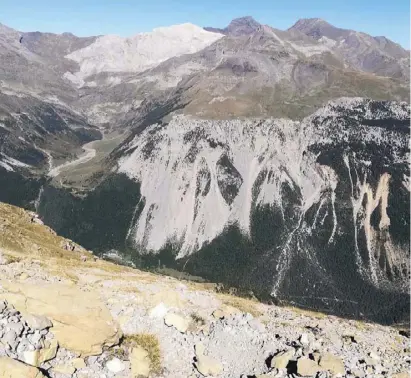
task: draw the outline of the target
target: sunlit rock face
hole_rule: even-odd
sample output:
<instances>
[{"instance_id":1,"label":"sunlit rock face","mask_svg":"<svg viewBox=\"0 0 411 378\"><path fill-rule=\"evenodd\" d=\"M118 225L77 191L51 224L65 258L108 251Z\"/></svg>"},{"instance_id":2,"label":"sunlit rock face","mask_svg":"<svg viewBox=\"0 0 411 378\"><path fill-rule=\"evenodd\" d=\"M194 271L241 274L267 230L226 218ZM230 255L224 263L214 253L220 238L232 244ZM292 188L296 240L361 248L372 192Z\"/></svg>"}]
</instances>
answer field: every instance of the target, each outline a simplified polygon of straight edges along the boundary
<instances>
[{"instance_id":1,"label":"sunlit rock face","mask_svg":"<svg viewBox=\"0 0 411 378\"><path fill-rule=\"evenodd\" d=\"M175 265L184 264L185 269L210 278L268 293L275 298L325 308L344 308L348 312L381 301L386 307L390 291L398 294L406 292L409 269L409 173L408 160L409 106L404 103L376 102L359 98L349 99L344 98L329 103L311 116L299 122L282 119L259 119L214 121L175 116L169 123L150 126L121 148L118 169L141 184L141 197L128 233L131 242L141 255L151 256L173 245ZM389 303L395 307L399 298L393 295Z\"/></svg>"}]
</instances>

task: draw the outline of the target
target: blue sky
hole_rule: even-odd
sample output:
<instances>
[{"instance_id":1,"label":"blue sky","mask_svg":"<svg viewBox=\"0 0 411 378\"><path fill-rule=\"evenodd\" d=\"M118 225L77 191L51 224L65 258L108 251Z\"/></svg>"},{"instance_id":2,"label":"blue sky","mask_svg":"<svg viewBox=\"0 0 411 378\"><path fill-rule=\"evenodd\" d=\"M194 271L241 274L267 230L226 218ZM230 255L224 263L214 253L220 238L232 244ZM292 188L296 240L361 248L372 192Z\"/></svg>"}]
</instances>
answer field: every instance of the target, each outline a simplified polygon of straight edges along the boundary
<instances>
[{"instance_id":1,"label":"blue sky","mask_svg":"<svg viewBox=\"0 0 411 378\"><path fill-rule=\"evenodd\" d=\"M69 31L80 36L107 34L116 34L127 36L144 31L149 31L156 27L188 22L203 26L225 27L234 17L250 15L260 22L281 29L286 29L300 18L320 17L337 26L366 32L372 35L384 35L408 48L410 44L409 17L410 7L409 0L347 0L340 1L324 0L209 0L200 2L195 0L35 0L0 0L0 22L21 31L46 31L58 33Z\"/></svg>"}]
</instances>

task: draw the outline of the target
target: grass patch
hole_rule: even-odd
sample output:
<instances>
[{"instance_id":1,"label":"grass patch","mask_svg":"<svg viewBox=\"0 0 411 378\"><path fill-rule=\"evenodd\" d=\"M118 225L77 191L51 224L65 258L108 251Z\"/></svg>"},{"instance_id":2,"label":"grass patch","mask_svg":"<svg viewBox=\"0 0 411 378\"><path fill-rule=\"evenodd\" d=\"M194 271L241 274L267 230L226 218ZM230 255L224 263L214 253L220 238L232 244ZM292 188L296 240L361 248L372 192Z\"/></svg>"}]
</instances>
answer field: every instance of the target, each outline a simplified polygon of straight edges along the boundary
<instances>
[{"instance_id":1,"label":"grass patch","mask_svg":"<svg viewBox=\"0 0 411 378\"><path fill-rule=\"evenodd\" d=\"M359 330L363 331L367 331L371 328L371 324L364 321L359 320L355 320L353 323L354 327L358 329Z\"/></svg>"},{"instance_id":2,"label":"grass patch","mask_svg":"<svg viewBox=\"0 0 411 378\"><path fill-rule=\"evenodd\" d=\"M190 316L193 321L197 324L201 326L204 326L206 324L206 320L200 315L196 313L191 313Z\"/></svg>"},{"instance_id":3,"label":"grass patch","mask_svg":"<svg viewBox=\"0 0 411 378\"><path fill-rule=\"evenodd\" d=\"M319 319L323 319L327 317L328 315L324 313L315 311L314 310L304 309L297 307L289 306L285 306L285 308L289 310L298 315L314 318Z\"/></svg>"},{"instance_id":4,"label":"grass patch","mask_svg":"<svg viewBox=\"0 0 411 378\"><path fill-rule=\"evenodd\" d=\"M219 297L223 303L229 306L234 307L241 311L245 313L250 313L254 317L259 317L263 315L262 311L257 308L258 303L256 300L239 297L229 295L225 294L220 294Z\"/></svg>"},{"instance_id":5,"label":"grass patch","mask_svg":"<svg viewBox=\"0 0 411 378\"><path fill-rule=\"evenodd\" d=\"M3 257L5 258L6 262L6 264L11 264L20 262L22 259L20 257L7 253L3 253Z\"/></svg>"},{"instance_id":6,"label":"grass patch","mask_svg":"<svg viewBox=\"0 0 411 378\"><path fill-rule=\"evenodd\" d=\"M153 374L160 374L162 369L161 362L161 354L160 347L158 339L155 335L151 334L135 334L133 335L126 335L123 339L121 345L126 347L130 349L134 346L138 345L148 352L149 357L150 361L150 369Z\"/></svg>"},{"instance_id":7,"label":"grass patch","mask_svg":"<svg viewBox=\"0 0 411 378\"><path fill-rule=\"evenodd\" d=\"M117 358L123 361L126 360L128 360L128 353L125 348L121 345L119 346L117 346L108 350L109 354L109 358L106 359L108 360L112 358Z\"/></svg>"}]
</instances>

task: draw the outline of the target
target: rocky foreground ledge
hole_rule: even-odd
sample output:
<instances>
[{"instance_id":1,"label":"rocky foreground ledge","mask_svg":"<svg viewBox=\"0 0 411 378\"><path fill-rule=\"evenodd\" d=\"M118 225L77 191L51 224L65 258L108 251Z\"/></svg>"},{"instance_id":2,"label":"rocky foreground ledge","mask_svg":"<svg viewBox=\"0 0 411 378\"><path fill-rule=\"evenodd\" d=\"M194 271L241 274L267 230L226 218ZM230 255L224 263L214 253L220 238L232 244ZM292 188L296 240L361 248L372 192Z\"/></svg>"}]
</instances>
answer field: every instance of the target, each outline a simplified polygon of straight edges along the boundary
<instances>
[{"instance_id":1,"label":"rocky foreground ledge","mask_svg":"<svg viewBox=\"0 0 411 378\"><path fill-rule=\"evenodd\" d=\"M242 378L251 377L409 377L408 371L410 364L409 332L398 328L360 322L292 308L281 308L215 292L212 285L198 284L152 274L116 265L96 258L88 251L68 240L57 236L52 230L42 225L35 214L0 203L0 378L78 378L151 377L192 378L205 376Z\"/></svg>"}]
</instances>

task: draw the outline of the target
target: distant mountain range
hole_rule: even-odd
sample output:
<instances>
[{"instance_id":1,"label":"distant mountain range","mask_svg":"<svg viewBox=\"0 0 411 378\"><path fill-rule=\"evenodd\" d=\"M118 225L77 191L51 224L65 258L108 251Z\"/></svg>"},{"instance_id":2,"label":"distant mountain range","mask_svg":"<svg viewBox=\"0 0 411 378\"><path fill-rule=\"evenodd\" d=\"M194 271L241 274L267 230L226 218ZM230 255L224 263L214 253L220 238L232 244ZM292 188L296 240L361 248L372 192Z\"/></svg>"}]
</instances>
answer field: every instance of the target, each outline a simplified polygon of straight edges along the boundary
<instances>
[{"instance_id":1,"label":"distant mountain range","mask_svg":"<svg viewBox=\"0 0 411 378\"><path fill-rule=\"evenodd\" d=\"M72 34L25 33L0 25L0 201L37 209L44 221L60 233L101 254L114 252L131 263L147 267L168 266L241 288L264 298L387 322L397 321L408 313L409 237L409 92L410 52L384 37L373 37L364 33L337 28L320 19L301 19L287 30L279 30L248 17L236 19L223 29L185 24L159 28L127 38L116 36L77 37Z\"/></svg>"}]
</instances>

